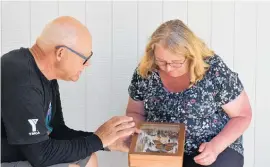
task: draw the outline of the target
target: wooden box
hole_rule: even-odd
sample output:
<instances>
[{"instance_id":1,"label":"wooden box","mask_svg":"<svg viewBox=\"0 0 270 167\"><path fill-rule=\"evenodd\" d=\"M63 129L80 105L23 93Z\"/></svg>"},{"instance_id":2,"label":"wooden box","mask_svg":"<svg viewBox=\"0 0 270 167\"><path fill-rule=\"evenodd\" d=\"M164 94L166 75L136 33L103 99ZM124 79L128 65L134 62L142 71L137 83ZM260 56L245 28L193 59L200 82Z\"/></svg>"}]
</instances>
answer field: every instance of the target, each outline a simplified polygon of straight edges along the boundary
<instances>
[{"instance_id":1,"label":"wooden box","mask_svg":"<svg viewBox=\"0 0 270 167\"><path fill-rule=\"evenodd\" d=\"M185 138L185 124L158 123L144 122L137 126L142 132L139 134L135 134L132 138L130 149L128 155L128 159L129 167L182 167L183 163L183 159Z\"/></svg>"}]
</instances>

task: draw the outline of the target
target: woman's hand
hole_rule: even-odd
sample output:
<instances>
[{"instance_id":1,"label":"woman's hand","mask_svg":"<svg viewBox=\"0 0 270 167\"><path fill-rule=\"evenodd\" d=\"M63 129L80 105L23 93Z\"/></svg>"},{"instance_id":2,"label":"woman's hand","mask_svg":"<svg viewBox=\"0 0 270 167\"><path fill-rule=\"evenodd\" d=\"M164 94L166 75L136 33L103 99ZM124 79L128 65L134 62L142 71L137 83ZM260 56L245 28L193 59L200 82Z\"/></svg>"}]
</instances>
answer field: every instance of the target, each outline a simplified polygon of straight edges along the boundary
<instances>
[{"instance_id":1,"label":"woman's hand","mask_svg":"<svg viewBox=\"0 0 270 167\"><path fill-rule=\"evenodd\" d=\"M216 159L219 154L216 150L215 145L211 142L205 142L207 143L202 143L199 148L199 150L200 154L194 157L194 161L198 164L206 166L210 165L216 161Z\"/></svg>"}]
</instances>

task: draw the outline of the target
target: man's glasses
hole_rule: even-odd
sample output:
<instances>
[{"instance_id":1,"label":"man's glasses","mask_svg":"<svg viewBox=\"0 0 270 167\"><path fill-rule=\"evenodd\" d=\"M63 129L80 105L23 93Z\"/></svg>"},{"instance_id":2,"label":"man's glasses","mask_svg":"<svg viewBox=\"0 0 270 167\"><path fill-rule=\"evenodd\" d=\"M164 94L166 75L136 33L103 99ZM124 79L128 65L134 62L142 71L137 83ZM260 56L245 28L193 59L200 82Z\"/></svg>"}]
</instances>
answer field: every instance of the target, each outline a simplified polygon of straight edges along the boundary
<instances>
[{"instance_id":1,"label":"man's glasses","mask_svg":"<svg viewBox=\"0 0 270 167\"><path fill-rule=\"evenodd\" d=\"M55 49L58 49L62 47L64 47L68 49L72 52L74 53L85 60L83 64L84 66L86 62L92 57L93 53L92 50L90 56L87 57L78 52L67 46L63 45L59 45L55 47L57 48Z\"/></svg>"}]
</instances>

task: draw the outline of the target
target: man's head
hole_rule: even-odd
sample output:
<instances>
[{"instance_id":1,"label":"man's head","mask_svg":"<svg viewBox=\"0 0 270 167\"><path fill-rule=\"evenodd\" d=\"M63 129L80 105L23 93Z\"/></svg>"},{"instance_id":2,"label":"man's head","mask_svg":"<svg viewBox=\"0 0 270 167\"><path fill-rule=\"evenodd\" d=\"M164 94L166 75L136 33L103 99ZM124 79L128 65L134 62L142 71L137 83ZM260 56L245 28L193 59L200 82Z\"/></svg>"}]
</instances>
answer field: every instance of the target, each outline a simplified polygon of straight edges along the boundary
<instances>
[{"instance_id":1,"label":"man's head","mask_svg":"<svg viewBox=\"0 0 270 167\"><path fill-rule=\"evenodd\" d=\"M80 74L88 64L88 60L92 54L92 42L91 35L87 28L81 23L77 20L71 17L67 16L63 16L55 19L46 25L36 42L37 45L42 51L51 64L56 79L60 79L68 81L78 81Z\"/></svg>"}]
</instances>

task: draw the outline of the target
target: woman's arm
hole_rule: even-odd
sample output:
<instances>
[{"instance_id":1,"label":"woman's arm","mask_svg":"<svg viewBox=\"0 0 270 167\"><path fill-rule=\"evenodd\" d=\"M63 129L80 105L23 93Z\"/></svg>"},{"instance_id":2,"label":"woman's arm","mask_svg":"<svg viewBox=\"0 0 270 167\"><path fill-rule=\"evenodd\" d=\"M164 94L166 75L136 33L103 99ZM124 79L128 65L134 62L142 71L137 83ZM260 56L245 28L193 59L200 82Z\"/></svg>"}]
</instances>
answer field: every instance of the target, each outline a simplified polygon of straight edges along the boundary
<instances>
[{"instance_id":1,"label":"woman's arm","mask_svg":"<svg viewBox=\"0 0 270 167\"><path fill-rule=\"evenodd\" d=\"M129 97L128 102L128 103L126 111L126 115L132 117L133 117L133 121L135 122L136 126L141 122L145 120L144 108L143 101L135 100ZM131 137L132 136L120 139L114 143L111 147L115 149L115 150L119 150L124 152L128 152L131 142Z\"/></svg>"},{"instance_id":2,"label":"woman's arm","mask_svg":"<svg viewBox=\"0 0 270 167\"><path fill-rule=\"evenodd\" d=\"M220 153L222 152L230 145L241 136L248 127L251 121L252 115L252 113L249 101L246 92L243 90L237 98L226 104L222 105L222 107L231 119L228 122L218 135L213 138L209 143L204 143L200 145L199 150L201 153L194 158L195 162L202 165L208 165L212 164Z\"/></svg>"},{"instance_id":3,"label":"woman's arm","mask_svg":"<svg viewBox=\"0 0 270 167\"><path fill-rule=\"evenodd\" d=\"M145 116L144 107L143 101L136 101L129 97L128 103L126 111L126 115L129 116L133 117L134 121L135 121L136 125L141 122L145 120Z\"/></svg>"},{"instance_id":4,"label":"woman's arm","mask_svg":"<svg viewBox=\"0 0 270 167\"><path fill-rule=\"evenodd\" d=\"M248 97L245 91L243 90L241 94L234 100L222 106L222 107L231 119L229 121L218 135L211 140L211 141L216 147L218 153L221 153L227 147L231 144L244 133L244 132L248 127L251 121L252 117L252 110L249 101Z\"/></svg>"}]
</instances>

